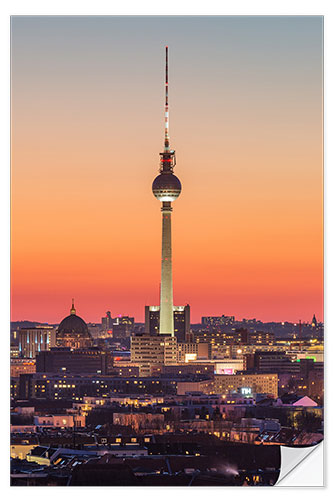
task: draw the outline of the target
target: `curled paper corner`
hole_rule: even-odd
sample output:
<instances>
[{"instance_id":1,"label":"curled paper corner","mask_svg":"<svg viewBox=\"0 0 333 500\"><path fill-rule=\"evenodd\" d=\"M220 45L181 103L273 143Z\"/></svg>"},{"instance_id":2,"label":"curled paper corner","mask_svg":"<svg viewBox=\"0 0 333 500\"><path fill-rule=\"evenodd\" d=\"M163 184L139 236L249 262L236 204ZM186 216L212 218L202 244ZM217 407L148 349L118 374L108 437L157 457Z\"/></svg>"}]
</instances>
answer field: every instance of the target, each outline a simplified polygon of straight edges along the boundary
<instances>
[{"instance_id":1,"label":"curled paper corner","mask_svg":"<svg viewBox=\"0 0 333 500\"><path fill-rule=\"evenodd\" d=\"M276 486L291 487L301 487L303 486L324 487L324 443L322 440L319 444L312 446L300 448L281 446L281 468L279 477Z\"/></svg>"}]
</instances>

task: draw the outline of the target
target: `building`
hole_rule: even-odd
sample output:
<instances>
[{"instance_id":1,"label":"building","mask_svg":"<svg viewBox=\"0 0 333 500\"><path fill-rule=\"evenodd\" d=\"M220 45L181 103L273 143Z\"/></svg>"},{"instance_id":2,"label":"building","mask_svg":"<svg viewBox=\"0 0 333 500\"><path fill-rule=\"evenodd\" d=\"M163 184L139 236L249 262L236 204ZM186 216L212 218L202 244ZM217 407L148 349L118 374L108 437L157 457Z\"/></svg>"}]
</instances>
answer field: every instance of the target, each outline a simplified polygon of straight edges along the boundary
<instances>
[{"instance_id":1,"label":"building","mask_svg":"<svg viewBox=\"0 0 333 500\"><path fill-rule=\"evenodd\" d=\"M235 321L235 316L230 316L222 315L220 316L212 316L202 317L201 322L202 325L205 326L215 327L233 325Z\"/></svg>"},{"instance_id":2,"label":"building","mask_svg":"<svg viewBox=\"0 0 333 500\"><path fill-rule=\"evenodd\" d=\"M323 370L314 370L316 369L309 371L308 378L308 393L311 398L315 398L320 401L323 401L324 393L324 375Z\"/></svg>"},{"instance_id":3,"label":"building","mask_svg":"<svg viewBox=\"0 0 333 500\"><path fill-rule=\"evenodd\" d=\"M160 413L152 414L154 413L131 413L125 412L127 413L113 413L113 424L115 425L130 426L136 432L151 432L160 430L163 431L164 421L164 415Z\"/></svg>"},{"instance_id":4,"label":"building","mask_svg":"<svg viewBox=\"0 0 333 500\"><path fill-rule=\"evenodd\" d=\"M275 335L271 332L256 331L254 332L248 332L246 345L247 344L251 345L255 345L257 346L262 344L265 345L270 345L274 343L275 339Z\"/></svg>"},{"instance_id":5,"label":"building","mask_svg":"<svg viewBox=\"0 0 333 500\"><path fill-rule=\"evenodd\" d=\"M139 366L136 366L130 362L126 364L119 364L113 368L113 374L114 372L117 376L124 377L139 377L140 375L140 370Z\"/></svg>"},{"instance_id":6,"label":"building","mask_svg":"<svg viewBox=\"0 0 333 500\"><path fill-rule=\"evenodd\" d=\"M199 342L209 342L212 346L212 352L218 353L220 349L226 346L231 345L238 345L244 343L246 338L244 336L247 331L240 329L235 331L229 332L223 332L214 328L214 331L206 330L201 330L194 332L194 341Z\"/></svg>"},{"instance_id":7,"label":"building","mask_svg":"<svg viewBox=\"0 0 333 500\"><path fill-rule=\"evenodd\" d=\"M85 427L85 422L86 418L85 415L73 414L58 414L56 415L38 415L34 416L34 425L40 428L60 428L65 429L63 428Z\"/></svg>"},{"instance_id":8,"label":"building","mask_svg":"<svg viewBox=\"0 0 333 500\"><path fill-rule=\"evenodd\" d=\"M185 306L173 306L174 334L179 342L185 342L188 337L190 333L190 307L188 304ZM145 306L145 331L151 335L157 335L159 332L160 306Z\"/></svg>"},{"instance_id":9,"label":"building","mask_svg":"<svg viewBox=\"0 0 333 500\"><path fill-rule=\"evenodd\" d=\"M10 358L18 358L20 357L20 353L19 346L18 344L11 344L10 347Z\"/></svg>"},{"instance_id":10,"label":"building","mask_svg":"<svg viewBox=\"0 0 333 500\"><path fill-rule=\"evenodd\" d=\"M190 305L188 304L185 306L173 306L174 316L174 333L177 338L179 342L185 342L188 340L190 333Z\"/></svg>"},{"instance_id":11,"label":"building","mask_svg":"<svg viewBox=\"0 0 333 500\"><path fill-rule=\"evenodd\" d=\"M229 359L209 360L202 359L190 360L186 363L179 363L174 366L167 366L163 368L162 373L171 374L214 374L221 374L232 375L244 370L244 364L243 359L233 359Z\"/></svg>"},{"instance_id":12,"label":"building","mask_svg":"<svg viewBox=\"0 0 333 500\"><path fill-rule=\"evenodd\" d=\"M124 316L119 316L113 320L112 331L112 337L115 338L126 338L130 337L134 330L134 317Z\"/></svg>"},{"instance_id":13,"label":"building","mask_svg":"<svg viewBox=\"0 0 333 500\"><path fill-rule=\"evenodd\" d=\"M37 353L42 351L46 351L55 346L56 344L56 333L53 327L43 326L37 326L39 327L21 328L19 331L19 349L20 357L25 358L35 358Z\"/></svg>"},{"instance_id":14,"label":"building","mask_svg":"<svg viewBox=\"0 0 333 500\"><path fill-rule=\"evenodd\" d=\"M87 326L90 334L92 338L98 340L103 334L102 329L100 324L96 323L88 323Z\"/></svg>"},{"instance_id":15,"label":"building","mask_svg":"<svg viewBox=\"0 0 333 500\"><path fill-rule=\"evenodd\" d=\"M239 371L245 370L244 369L244 364L243 359L222 359L220 360L215 360L215 373L217 374L221 374L232 375Z\"/></svg>"},{"instance_id":16,"label":"building","mask_svg":"<svg viewBox=\"0 0 333 500\"><path fill-rule=\"evenodd\" d=\"M10 382L10 398L13 399L17 399L19 396L19 377L11 377Z\"/></svg>"},{"instance_id":17,"label":"building","mask_svg":"<svg viewBox=\"0 0 333 500\"><path fill-rule=\"evenodd\" d=\"M295 360L300 361L303 359L312 359L316 362L323 362L324 360L324 353L323 346L320 348L314 346L310 347L303 347L302 350L294 350L287 351L287 354L291 356L291 358Z\"/></svg>"},{"instance_id":18,"label":"building","mask_svg":"<svg viewBox=\"0 0 333 500\"><path fill-rule=\"evenodd\" d=\"M59 347L68 347L74 349L91 347L93 343L93 340L88 329L87 325L83 319L76 315L76 310L74 306L74 298L72 301L72 306L70 310L70 315L63 319L60 324L57 331L56 340L56 345Z\"/></svg>"},{"instance_id":19,"label":"building","mask_svg":"<svg viewBox=\"0 0 333 500\"><path fill-rule=\"evenodd\" d=\"M177 347L177 363L185 363L197 360L198 359L206 359L206 360L211 358L211 347L209 343L204 343L178 342Z\"/></svg>"},{"instance_id":20,"label":"building","mask_svg":"<svg viewBox=\"0 0 333 500\"><path fill-rule=\"evenodd\" d=\"M71 350L68 346L64 348L53 348L49 351L39 353L36 359L36 372L53 373L61 372L72 373L92 373L107 374L111 372L113 364L111 354L94 347Z\"/></svg>"},{"instance_id":21,"label":"building","mask_svg":"<svg viewBox=\"0 0 333 500\"><path fill-rule=\"evenodd\" d=\"M232 331L223 331L220 324L213 328L208 322L208 329L198 331L194 334L197 340L203 337L218 345L270 345L274 343L275 337L273 333L269 332L257 331L251 332L244 328L240 328L232 329Z\"/></svg>"},{"instance_id":22,"label":"building","mask_svg":"<svg viewBox=\"0 0 333 500\"><path fill-rule=\"evenodd\" d=\"M278 395L278 377L277 373L269 373L254 373L252 374L242 373L231 375L226 375L214 374L214 393L219 394L227 394L233 392L238 392L246 389L249 395L259 393L272 395L276 399Z\"/></svg>"},{"instance_id":23,"label":"building","mask_svg":"<svg viewBox=\"0 0 333 500\"><path fill-rule=\"evenodd\" d=\"M296 362L292 362L289 356L284 352L279 352L259 351L259 350L252 354L246 354L245 357L246 370L252 370L260 372L266 372L287 373L299 373L300 367Z\"/></svg>"},{"instance_id":24,"label":"building","mask_svg":"<svg viewBox=\"0 0 333 500\"><path fill-rule=\"evenodd\" d=\"M10 333L10 344L13 345L18 345L19 339L19 328L15 328L14 330L11 326Z\"/></svg>"},{"instance_id":25,"label":"building","mask_svg":"<svg viewBox=\"0 0 333 500\"><path fill-rule=\"evenodd\" d=\"M309 396L321 404L323 403L324 385L323 362L316 362L312 359L302 359L298 362L293 363L299 368L299 372L295 373L279 373L279 386L280 394L282 395L287 392L292 392L300 396Z\"/></svg>"},{"instance_id":26,"label":"building","mask_svg":"<svg viewBox=\"0 0 333 500\"><path fill-rule=\"evenodd\" d=\"M10 366L10 376L14 378L16 378L25 373L35 373L36 371L36 363L34 359L30 358L29 359L23 358L13 358L15 359L11 359Z\"/></svg>"},{"instance_id":27,"label":"building","mask_svg":"<svg viewBox=\"0 0 333 500\"><path fill-rule=\"evenodd\" d=\"M35 435L31 434L24 440L20 436L16 437L12 433L11 438L10 455L13 459L17 458L21 460L25 460L27 455L30 451L38 446L38 440Z\"/></svg>"},{"instance_id":28,"label":"building","mask_svg":"<svg viewBox=\"0 0 333 500\"><path fill-rule=\"evenodd\" d=\"M235 358L233 357L241 358L248 354L253 354L259 350L262 352L273 352L282 353L282 354L286 353L286 348L282 345L278 345L264 344L259 346L253 345L231 345L229 351L229 356Z\"/></svg>"},{"instance_id":29,"label":"building","mask_svg":"<svg viewBox=\"0 0 333 500\"><path fill-rule=\"evenodd\" d=\"M136 335L131 337L131 363L139 367L140 376L149 376L156 372L161 371L162 365L177 364L177 338L171 335L164 335L152 336L143 334L141 335Z\"/></svg>"},{"instance_id":30,"label":"building","mask_svg":"<svg viewBox=\"0 0 333 500\"><path fill-rule=\"evenodd\" d=\"M179 381L177 385L177 395L184 395L187 393L195 393L195 392L207 394L214 394L214 383L212 379L207 377L206 379L198 380L191 380Z\"/></svg>"},{"instance_id":31,"label":"building","mask_svg":"<svg viewBox=\"0 0 333 500\"><path fill-rule=\"evenodd\" d=\"M207 376L203 375L190 376L173 376L135 377L118 377L111 375L92 375L88 374L84 375L74 374L35 373L20 375L18 386L15 391L19 399L29 400L33 399L64 400L83 401L85 397L89 397L108 398L116 394L143 395L154 395L177 394L177 384L186 381L198 381L207 380Z\"/></svg>"},{"instance_id":32,"label":"building","mask_svg":"<svg viewBox=\"0 0 333 500\"><path fill-rule=\"evenodd\" d=\"M83 402L79 402L73 403L73 408L82 411L90 411L94 408L98 408L104 406L109 406L113 404L128 406L128 405L133 406L137 408L141 407L145 407L158 404L163 404L164 400L164 396L146 395L135 396L127 395L114 394L111 396L106 398L94 397L84 397Z\"/></svg>"},{"instance_id":33,"label":"building","mask_svg":"<svg viewBox=\"0 0 333 500\"><path fill-rule=\"evenodd\" d=\"M314 328L317 328L318 324L315 314L314 314L311 322L311 326Z\"/></svg>"},{"instance_id":34,"label":"building","mask_svg":"<svg viewBox=\"0 0 333 500\"><path fill-rule=\"evenodd\" d=\"M158 335L159 331L159 306L145 306L145 332L150 335L152 336L154 335Z\"/></svg>"},{"instance_id":35,"label":"building","mask_svg":"<svg viewBox=\"0 0 333 500\"><path fill-rule=\"evenodd\" d=\"M173 172L176 162L174 150L170 149L169 138L169 114L168 91L168 47L166 47L166 69L165 92L165 122L164 149L160 156L160 162L159 175L153 180L152 189L154 195L162 204L161 208L162 214L162 251L161 272L160 295L160 311L159 334L163 334L174 335L173 295L172 266L171 224L172 204L179 196L181 192L181 184L179 180Z\"/></svg>"},{"instance_id":36,"label":"building","mask_svg":"<svg viewBox=\"0 0 333 500\"><path fill-rule=\"evenodd\" d=\"M111 312L107 310L106 315L106 316L101 318L102 328L103 332L106 333L112 333L112 330L113 320L111 316Z\"/></svg>"},{"instance_id":37,"label":"building","mask_svg":"<svg viewBox=\"0 0 333 500\"><path fill-rule=\"evenodd\" d=\"M210 363L187 363L185 364L169 365L162 367L162 374L171 376L198 375L214 376L214 364Z\"/></svg>"}]
</instances>

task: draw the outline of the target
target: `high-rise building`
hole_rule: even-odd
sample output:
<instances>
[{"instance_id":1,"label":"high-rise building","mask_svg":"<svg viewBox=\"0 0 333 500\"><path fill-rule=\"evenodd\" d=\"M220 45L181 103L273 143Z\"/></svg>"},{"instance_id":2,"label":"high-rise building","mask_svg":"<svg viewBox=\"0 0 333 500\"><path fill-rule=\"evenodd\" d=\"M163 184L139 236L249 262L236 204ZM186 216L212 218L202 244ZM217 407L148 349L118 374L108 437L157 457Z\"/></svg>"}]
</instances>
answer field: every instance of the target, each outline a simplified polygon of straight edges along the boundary
<instances>
[{"instance_id":1,"label":"high-rise building","mask_svg":"<svg viewBox=\"0 0 333 500\"><path fill-rule=\"evenodd\" d=\"M159 319L160 315L159 306L145 306L145 331L147 334L154 335L158 335L159 331Z\"/></svg>"},{"instance_id":2,"label":"high-rise building","mask_svg":"<svg viewBox=\"0 0 333 500\"><path fill-rule=\"evenodd\" d=\"M29 328L21 328L19 331L19 351L20 357L27 358L35 358L36 354L41 351L45 351L55 346L56 340L56 333L53 327L41 326Z\"/></svg>"},{"instance_id":3,"label":"high-rise building","mask_svg":"<svg viewBox=\"0 0 333 500\"><path fill-rule=\"evenodd\" d=\"M190 330L190 307L188 304L185 306L173 306L174 316L174 333L177 338L179 342L183 342L187 341L189 336Z\"/></svg>"},{"instance_id":4,"label":"high-rise building","mask_svg":"<svg viewBox=\"0 0 333 500\"><path fill-rule=\"evenodd\" d=\"M182 342L186 341L190 332L190 305L184 306L173 306L174 335L176 336L178 341ZM145 331L151 335L155 335L159 334L160 312L160 306L145 306Z\"/></svg>"},{"instance_id":5,"label":"high-rise building","mask_svg":"<svg viewBox=\"0 0 333 500\"><path fill-rule=\"evenodd\" d=\"M102 328L102 329L105 333L109 331L110 330L112 330L113 320L111 316L111 312L107 310L106 315L106 316L101 318Z\"/></svg>"},{"instance_id":6,"label":"high-rise building","mask_svg":"<svg viewBox=\"0 0 333 500\"><path fill-rule=\"evenodd\" d=\"M123 338L130 337L134 330L134 317L124 316L119 316L113 320L112 331L112 336L115 338Z\"/></svg>"},{"instance_id":7,"label":"high-rise building","mask_svg":"<svg viewBox=\"0 0 333 500\"><path fill-rule=\"evenodd\" d=\"M177 363L177 341L176 337L169 335L162 335L152 336L144 334L131 337L131 363L139 367L140 376L150 376L155 373L159 373L164 365L173 365Z\"/></svg>"},{"instance_id":8,"label":"high-rise building","mask_svg":"<svg viewBox=\"0 0 333 500\"><path fill-rule=\"evenodd\" d=\"M174 175L173 171L176 164L175 151L170 149L169 138L169 115L168 92L168 47L166 47L165 99L165 126L164 149L161 155L159 174L153 182L152 186L153 194L158 200L162 202L162 250L161 273L160 300L160 310L159 333L174 335L173 296L172 265L171 223L172 206L171 205L179 196L181 192L181 184L178 178Z\"/></svg>"}]
</instances>

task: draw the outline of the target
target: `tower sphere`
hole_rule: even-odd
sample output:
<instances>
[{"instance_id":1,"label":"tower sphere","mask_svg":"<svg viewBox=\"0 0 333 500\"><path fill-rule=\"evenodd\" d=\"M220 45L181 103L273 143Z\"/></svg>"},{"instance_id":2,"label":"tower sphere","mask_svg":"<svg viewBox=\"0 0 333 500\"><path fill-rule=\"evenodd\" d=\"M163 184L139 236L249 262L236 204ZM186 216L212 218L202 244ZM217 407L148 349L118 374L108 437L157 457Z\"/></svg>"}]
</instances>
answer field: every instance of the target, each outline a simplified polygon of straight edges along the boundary
<instances>
[{"instance_id":1,"label":"tower sphere","mask_svg":"<svg viewBox=\"0 0 333 500\"><path fill-rule=\"evenodd\" d=\"M152 186L152 190L154 195L159 201L164 202L172 202L176 200L180 194L182 188L181 183L177 177L173 173L169 172L165 172L161 171L163 172L154 179Z\"/></svg>"}]
</instances>

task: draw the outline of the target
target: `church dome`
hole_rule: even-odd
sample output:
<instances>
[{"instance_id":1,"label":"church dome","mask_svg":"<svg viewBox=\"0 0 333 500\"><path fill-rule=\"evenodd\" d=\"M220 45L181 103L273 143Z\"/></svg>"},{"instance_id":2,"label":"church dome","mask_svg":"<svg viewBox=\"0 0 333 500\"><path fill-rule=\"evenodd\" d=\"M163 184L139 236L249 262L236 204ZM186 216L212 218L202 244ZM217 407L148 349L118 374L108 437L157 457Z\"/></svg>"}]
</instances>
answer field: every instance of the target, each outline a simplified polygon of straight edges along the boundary
<instances>
[{"instance_id":1,"label":"church dome","mask_svg":"<svg viewBox=\"0 0 333 500\"><path fill-rule=\"evenodd\" d=\"M70 314L70 315L63 319L60 324L58 328L58 334L65 333L69 333L88 334L89 336L89 333L87 325L84 320L75 314Z\"/></svg>"},{"instance_id":2,"label":"church dome","mask_svg":"<svg viewBox=\"0 0 333 500\"><path fill-rule=\"evenodd\" d=\"M87 325L84 320L80 317L76 315L76 311L74 307L74 299L71 306L70 315L64 318L59 325L56 336L57 342L58 347L82 348L89 347L92 345L92 338L88 329Z\"/></svg>"}]
</instances>

